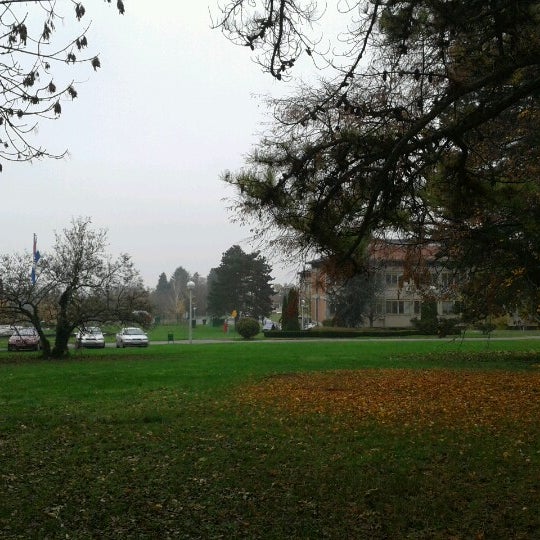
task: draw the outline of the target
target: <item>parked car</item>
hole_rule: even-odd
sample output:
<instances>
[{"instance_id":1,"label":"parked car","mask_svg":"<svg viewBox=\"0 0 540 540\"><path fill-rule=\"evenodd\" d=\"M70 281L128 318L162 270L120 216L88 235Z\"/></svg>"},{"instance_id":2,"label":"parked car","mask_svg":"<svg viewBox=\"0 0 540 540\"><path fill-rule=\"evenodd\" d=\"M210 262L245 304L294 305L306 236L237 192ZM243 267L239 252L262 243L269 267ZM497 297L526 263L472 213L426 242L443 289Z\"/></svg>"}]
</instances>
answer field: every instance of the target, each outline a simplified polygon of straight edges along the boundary
<instances>
[{"instance_id":1,"label":"parked car","mask_svg":"<svg viewBox=\"0 0 540 540\"><path fill-rule=\"evenodd\" d=\"M34 328L19 328L15 327L13 332L8 341L8 351L23 350L34 350L36 351L40 349L40 338L37 332Z\"/></svg>"},{"instance_id":2,"label":"parked car","mask_svg":"<svg viewBox=\"0 0 540 540\"><path fill-rule=\"evenodd\" d=\"M121 329L121 331L116 334L116 347L121 348L130 346L134 346L147 347L149 344L149 340L147 334L141 329L137 327L127 327Z\"/></svg>"},{"instance_id":3,"label":"parked car","mask_svg":"<svg viewBox=\"0 0 540 540\"><path fill-rule=\"evenodd\" d=\"M264 319L262 328L264 332L265 331L273 330L277 329L277 324L273 321L270 319Z\"/></svg>"},{"instance_id":4,"label":"parked car","mask_svg":"<svg viewBox=\"0 0 540 540\"><path fill-rule=\"evenodd\" d=\"M318 323L313 322L309 322L304 325L304 329L309 330L315 328L319 326Z\"/></svg>"},{"instance_id":5,"label":"parked car","mask_svg":"<svg viewBox=\"0 0 540 540\"><path fill-rule=\"evenodd\" d=\"M0 337L8 337L12 335L14 330L13 329L10 325L0 325Z\"/></svg>"},{"instance_id":6,"label":"parked car","mask_svg":"<svg viewBox=\"0 0 540 540\"><path fill-rule=\"evenodd\" d=\"M80 330L76 335L75 347L78 348L105 348L105 339L103 333L99 327L87 327Z\"/></svg>"}]
</instances>

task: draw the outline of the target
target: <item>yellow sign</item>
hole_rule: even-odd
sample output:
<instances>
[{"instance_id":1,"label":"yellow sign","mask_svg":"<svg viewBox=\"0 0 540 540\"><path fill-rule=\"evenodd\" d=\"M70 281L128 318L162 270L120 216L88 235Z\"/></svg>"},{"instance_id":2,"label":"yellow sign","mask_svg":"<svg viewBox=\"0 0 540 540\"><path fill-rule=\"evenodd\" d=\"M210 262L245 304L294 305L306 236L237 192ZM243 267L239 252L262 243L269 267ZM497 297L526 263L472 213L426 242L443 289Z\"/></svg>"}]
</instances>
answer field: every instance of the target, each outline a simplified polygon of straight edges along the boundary
<instances>
[{"instance_id":1,"label":"yellow sign","mask_svg":"<svg viewBox=\"0 0 540 540\"><path fill-rule=\"evenodd\" d=\"M232 317L235 318L237 317L237 311L235 310L233 310L231 314Z\"/></svg>"}]
</instances>

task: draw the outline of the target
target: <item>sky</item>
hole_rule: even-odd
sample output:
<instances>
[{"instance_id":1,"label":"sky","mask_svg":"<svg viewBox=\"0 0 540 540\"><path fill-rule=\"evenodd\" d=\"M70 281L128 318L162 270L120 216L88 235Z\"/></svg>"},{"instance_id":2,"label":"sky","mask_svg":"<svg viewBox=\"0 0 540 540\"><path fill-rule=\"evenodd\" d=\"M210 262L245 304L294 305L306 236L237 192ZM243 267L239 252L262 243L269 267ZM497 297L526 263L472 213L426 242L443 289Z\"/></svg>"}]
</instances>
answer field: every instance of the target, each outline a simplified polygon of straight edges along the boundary
<instances>
[{"instance_id":1,"label":"sky","mask_svg":"<svg viewBox=\"0 0 540 540\"><path fill-rule=\"evenodd\" d=\"M227 200L235 194L219 177L226 170L238 170L257 139L266 111L262 96L284 92L275 81L251 60L246 48L234 46L217 30L211 30L210 11L215 15L217 2L162 0L150 9L144 0L125 0L126 15L119 15L113 2L86 2L86 22L92 21L88 34L90 57L98 52L102 68L95 73L90 65L81 65L71 72L79 97L63 102L60 120L41 123L34 139L54 153L70 152L64 159L4 164L0 179L2 206L0 214L0 253L31 252L33 233L37 234L39 251L46 252L54 244L54 233L68 227L72 218L91 217L94 228L107 228L110 255L130 254L147 287L154 288L162 271L169 277L178 266L203 276L220 264L222 253L237 243L248 253L260 247L249 242L250 230L232 222ZM298 266L287 267L263 251L274 269L272 275L278 283L295 282ZM64 32L73 30L75 19L69 10L66 14Z\"/></svg>"}]
</instances>

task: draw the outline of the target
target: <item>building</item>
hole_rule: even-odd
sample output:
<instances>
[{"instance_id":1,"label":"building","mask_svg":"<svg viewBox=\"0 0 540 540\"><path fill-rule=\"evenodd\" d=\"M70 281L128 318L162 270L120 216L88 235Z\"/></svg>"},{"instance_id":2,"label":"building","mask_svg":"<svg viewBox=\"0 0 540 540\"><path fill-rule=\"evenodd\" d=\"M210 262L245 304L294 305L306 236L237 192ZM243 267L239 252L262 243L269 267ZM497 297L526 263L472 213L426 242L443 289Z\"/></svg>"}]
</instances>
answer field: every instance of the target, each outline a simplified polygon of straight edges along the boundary
<instances>
[{"instance_id":1,"label":"building","mask_svg":"<svg viewBox=\"0 0 540 540\"><path fill-rule=\"evenodd\" d=\"M390 241L377 241L370 246L369 263L370 279L376 280L377 286L373 288L373 298L365 308L363 326L387 328L406 328L412 326L411 318L421 318L422 302L429 297L437 302L437 309L439 317L456 317L456 275L441 264L436 258L436 245L417 246ZM324 260L320 259L310 262L299 275L300 283L299 287L302 306L302 318L319 324L332 319L335 315L331 301L332 292L343 285L331 278Z\"/></svg>"}]
</instances>

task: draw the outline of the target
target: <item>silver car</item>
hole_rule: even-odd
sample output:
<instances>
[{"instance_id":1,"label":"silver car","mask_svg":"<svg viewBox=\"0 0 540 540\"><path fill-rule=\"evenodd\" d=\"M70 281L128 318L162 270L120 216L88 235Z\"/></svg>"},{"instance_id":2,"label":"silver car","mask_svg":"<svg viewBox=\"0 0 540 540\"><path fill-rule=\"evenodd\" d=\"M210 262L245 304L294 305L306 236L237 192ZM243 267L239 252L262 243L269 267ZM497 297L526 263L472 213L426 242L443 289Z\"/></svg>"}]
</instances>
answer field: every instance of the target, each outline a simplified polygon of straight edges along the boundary
<instances>
[{"instance_id":1,"label":"silver car","mask_svg":"<svg viewBox=\"0 0 540 540\"><path fill-rule=\"evenodd\" d=\"M87 327L79 331L76 335L75 347L78 348L105 348L105 339L103 334L100 328L94 326L92 327Z\"/></svg>"},{"instance_id":2,"label":"silver car","mask_svg":"<svg viewBox=\"0 0 540 540\"><path fill-rule=\"evenodd\" d=\"M149 344L149 340L147 334L141 329L137 327L128 327L120 329L122 330L116 334L116 348L122 348L130 346L147 347Z\"/></svg>"}]
</instances>

